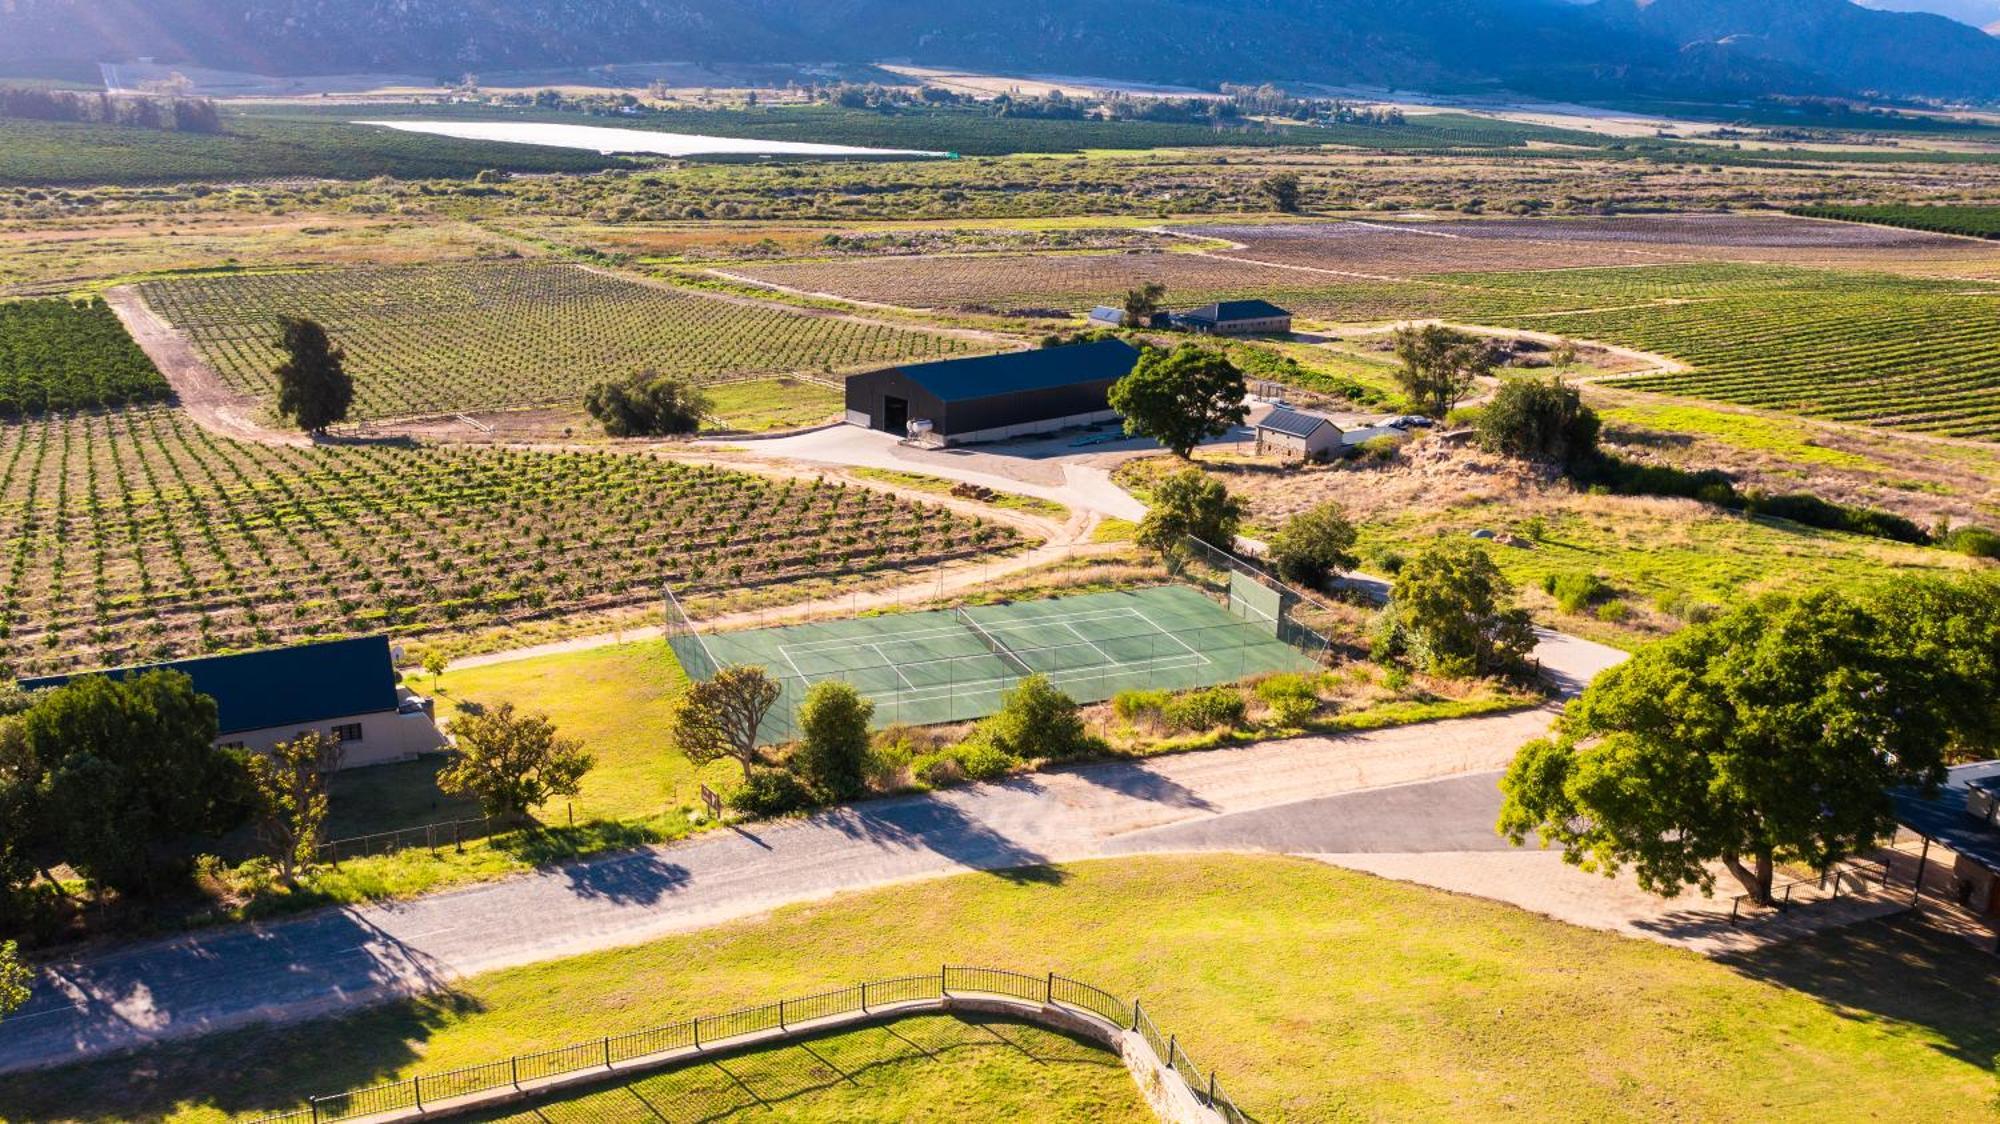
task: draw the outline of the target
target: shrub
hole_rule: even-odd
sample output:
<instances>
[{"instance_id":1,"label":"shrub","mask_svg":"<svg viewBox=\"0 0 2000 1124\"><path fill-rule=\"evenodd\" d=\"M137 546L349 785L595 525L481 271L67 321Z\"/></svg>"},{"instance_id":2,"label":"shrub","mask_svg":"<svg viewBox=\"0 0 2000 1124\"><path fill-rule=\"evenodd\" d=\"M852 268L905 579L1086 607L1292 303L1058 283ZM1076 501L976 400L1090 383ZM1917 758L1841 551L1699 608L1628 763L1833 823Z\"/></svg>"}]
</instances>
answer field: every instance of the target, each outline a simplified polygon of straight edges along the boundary
<instances>
[{"instance_id":1,"label":"shrub","mask_svg":"<svg viewBox=\"0 0 2000 1124\"><path fill-rule=\"evenodd\" d=\"M1020 759L976 736L969 741L924 755L912 762L912 772L921 782L933 787L947 787L967 780L980 781L994 780L1007 774L1020 764Z\"/></svg>"},{"instance_id":2,"label":"shrub","mask_svg":"<svg viewBox=\"0 0 2000 1124\"><path fill-rule=\"evenodd\" d=\"M1946 532L1938 543L1945 548L1974 557L1991 559L2000 557L2000 534L1983 528L1965 527Z\"/></svg>"},{"instance_id":3,"label":"shrub","mask_svg":"<svg viewBox=\"0 0 2000 1124\"><path fill-rule=\"evenodd\" d=\"M831 680L819 682L809 690L799 709L801 742L789 764L802 781L827 801L849 800L863 792L870 744L869 727L875 705L846 682Z\"/></svg>"},{"instance_id":4,"label":"shrub","mask_svg":"<svg viewBox=\"0 0 2000 1124\"><path fill-rule=\"evenodd\" d=\"M1461 536L1440 536L1404 568L1393 589L1390 604L1378 617L1371 648L1377 661L1400 659L1427 673L1453 678L1521 670L1534 640L1527 613L1513 606L1514 589L1493 561L1474 540Z\"/></svg>"},{"instance_id":5,"label":"shrub","mask_svg":"<svg viewBox=\"0 0 2000 1124\"><path fill-rule=\"evenodd\" d=\"M1621 622L1629 618L1631 614L1631 608L1627 603L1621 600L1612 600L1599 605L1595 611L1595 615L1599 620L1612 623Z\"/></svg>"},{"instance_id":6,"label":"shrub","mask_svg":"<svg viewBox=\"0 0 2000 1124\"><path fill-rule=\"evenodd\" d=\"M781 768L760 766L752 769L744 783L727 796L729 807L753 816L776 816L808 808L814 805L813 796L805 784L791 772Z\"/></svg>"},{"instance_id":7,"label":"shrub","mask_svg":"<svg viewBox=\"0 0 2000 1124\"><path fill-rule=\"evenodd\" d=\"M1264 679L1256 685L1256 694L1270 709L1273 720L1282 726L1296 726L1314 714L1319 709L1320 699L1311 678L1300 674L1279 674Z\"/></svg>"},{"instance_id":8,"label":"shrub","mask_svg":"<svg viewBox=\"0 0 2000 1124\"><path fill-rule=\"evenodd\" d=\"M1574 614L1583 611L1586 607L1611 595L1612 590L1608 583L1594 573L1575 572L1558 575L1546 575L1543 580L1543 590L1553 597L1561 611Z\"/></svg>"},{"instance_id":9,"label":"shrub","mask_svg":"<svg viewBox=\"0 0 2000 1124\"><path fill-rule=\"evenodd\" d=\"M1595 455L1601 424L1595 412L1582 403L1579 391L1557 378L1546 381L1530 378L1505 382L1477 419L1476 428L1480 445L1490 452L1538 462L1569 466L1587 461Z\"/></svg>"},{"instance_id":10,"label":"shrub","mask_svg":"<svg viewBox=\"0 0 2000 1124\"><path fill-rule=\"evenodd\" d=\"M1339 503L1327 502L1292 517L1272 539L1269 557L1278 574L1286 580L1311 589L1321 588L1336 572L1353 569L1358 561L1353 551L1358 535Z\"/></svg>"},{"instance_id":11,"label":"shrub","mask_svg":"<svg viewBox=\"0 0 2000 1124\"><path fill-rule=\"evenodd\" d=\"M1163 690L1125 690L1115 695L1112 701L1113 711L1123 722L1134 723L1144 720L1157 720L1171 696L1170 692Z\"/></svg>"},{"instance_id":12,"label":"shrub","mask_svg":"<svg viewBox=\"0 0 2000 1124\"><path fill-rule=\"evenodd\" d=\"M1019 760L1062 760L1090 753L1098 745L1086 732L1078 705L1043 676L1038 674L1025 677L1003 696L1001 709L980 722L974 739Z\"/></svg>"},{"instance_id":13,"label":"shrub","mask_svg":"<svg viewBox=\"0 0 2000 1124\"><path fill-rule=\"evenodd\" d=\"M1243 511L1242 502L1230 495L1224 483L1191 466L1164 477L1154 489L1151 506L1142 520L1135 541L1165 558L1178 556L1185 538L1191 535L1223 550L1231 550Z\"/></svg>"},{"instance_id":14,"label":"shrub","mask_svg":"<svg viewBox=\"0 0 2000 1124\"><path fill-rule=\"evenodd\" d=\"M709 399L688 379L641 370L623 378L597 383L588 390L585 400L586 411L602 424L606 434L614 437L683 435L696 432L711 407Z\"/></svg>"},{"instance_id":15,"label":"shrub","mask_svg":"<svg viewBox=\"0 0 2000 1124\"><path fill-rule=\"evenodd\" d=\"M1176 728L1189 731L1199 731L1242 724L1247 707L1240 693L1232 687L1213 687L1184 693L1171 698L1163 709L1162 715L1166 722Z\"/></svg>"}]
</instances>

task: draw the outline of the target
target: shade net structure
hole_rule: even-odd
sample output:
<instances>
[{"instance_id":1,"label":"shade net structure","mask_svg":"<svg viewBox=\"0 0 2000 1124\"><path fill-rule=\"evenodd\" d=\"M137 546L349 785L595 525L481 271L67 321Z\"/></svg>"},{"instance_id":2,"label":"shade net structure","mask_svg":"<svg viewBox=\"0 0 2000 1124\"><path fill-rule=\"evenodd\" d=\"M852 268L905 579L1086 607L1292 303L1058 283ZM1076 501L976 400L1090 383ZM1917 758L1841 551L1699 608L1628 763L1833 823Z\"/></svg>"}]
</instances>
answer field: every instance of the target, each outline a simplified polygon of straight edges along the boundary
<instances>
[{"instance_id":1,"label":"shade net structure","mask_svg":"<svg viewBox=\"0 0 2000 1124\"><path fill-rule=\"evenodd\" d=\"M874 723L925 725L978 719L999 709L1003 695L1028 674L1040 674L1079 702L1101 701L1128 689L1184 689L1227 683L1254 675L1312 670L1314 658L1275 635L1273 627L1248 605L1237 611L1187 586L1158 587L930 612L906 613L706 635L669 623L668 640L690 676L705 677L724 665L759 665L781 685L781 695L759 733L771 745L795 738L797 709L815 682L845 680L875 703Z\"/></svg>"}]
</instances>

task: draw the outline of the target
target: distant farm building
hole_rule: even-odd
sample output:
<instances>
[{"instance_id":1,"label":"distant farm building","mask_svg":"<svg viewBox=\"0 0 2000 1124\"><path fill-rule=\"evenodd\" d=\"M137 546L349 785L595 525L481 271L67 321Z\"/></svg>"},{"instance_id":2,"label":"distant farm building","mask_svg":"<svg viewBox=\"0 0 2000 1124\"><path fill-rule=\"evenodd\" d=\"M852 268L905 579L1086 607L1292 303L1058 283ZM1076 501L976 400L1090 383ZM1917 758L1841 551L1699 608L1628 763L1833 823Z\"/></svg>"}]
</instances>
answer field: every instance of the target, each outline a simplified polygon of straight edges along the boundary
<instances>
[{"instance_id":1,"label":"distant farm building","mask_svg":"<svg viewBox=\"0 0 2000 1124\"><path fill-rule=\"evenodd\" d=\"M1123 307L1101 305L1093 308L1087 316L1088 325L1094 329L1119 329L1129 326L1163 329L1172 327L1172 315L1162 311L1156 311L1147 316L1141 324L1128 325L1128 316Z\"/></svg>"},{"instance_id":2,"label":"distant farm building","mask_svg":"<svg viewBox=\"0 0 2000 1124\"><path fill-rule=\"evenodd\" d=\"M1270 454L1299 459L1322 459L1340 447L1342 438L1341 428L1324 416L1278 406L1255 424L1256 451L1259 455Z\"/></svg>"},{"instance_id":3,"label":"distant farm building","mask_svg":"<svg viewBox=\"0 0 2000 1124\"><path fill-rule=\"evenodd\" d=\"M894 367L852 376L846 381L846 421L853 425L950 444L992 441L1109 420L1117 416L1107 403L1110 386L1134 368L1139 350L1119 339L1105 339L1087 343Z\"/></svg>"},{"instance_id":4,"label":"distant farm building","mask_svg":"<svg viewBox=\"0 0 2000 1124\"><path fill-rule=\"evenodd\" d=\"M106 670L102 674L117 678L165 668L189 675L195 691L216 700L219 726L218 745L260 752L313 730L337 739L342 745L342 769L406 759L444 747L429 702L399 687L387 638L376 636ZM26 691L60 687L74 676L55 676L22 681L19 686Z\"/></svg>"},{"instance_id":5,"label":"distant farm building","mask_svg":"<svg viewBox=\"0 0 2000 1124\"><path fill-rule=\"evenodd\" d=\"M1224 335L1284 334L1291 332L1292 316L1290 312L1263 300L1239 300L1213 303L1172 317L1173 326L1197 333Z\"/></svg>"}]
</instances>

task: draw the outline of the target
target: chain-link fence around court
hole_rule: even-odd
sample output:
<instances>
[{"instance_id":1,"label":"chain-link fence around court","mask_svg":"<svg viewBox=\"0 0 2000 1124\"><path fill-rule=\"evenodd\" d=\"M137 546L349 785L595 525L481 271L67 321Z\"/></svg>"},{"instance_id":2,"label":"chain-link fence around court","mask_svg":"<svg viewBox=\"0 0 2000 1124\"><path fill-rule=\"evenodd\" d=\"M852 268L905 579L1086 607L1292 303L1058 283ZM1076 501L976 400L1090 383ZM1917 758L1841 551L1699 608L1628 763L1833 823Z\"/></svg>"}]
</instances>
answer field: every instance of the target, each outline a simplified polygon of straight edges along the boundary
<instances>
[{"instance_id":1,"label":"chain-link fence around court","mask_svg":"<svg viewBox=\"0 0 2000 1124\"><path fill-rule=\"evenodd\" d=\"M973 720L998 710L1005 694L1027 675L1039 674L1079 702L1102 701L1126 690L1195 688L1317 666L1309 652L1324 646L1291 644L1279 637L1280 624L1254 604L1233 598L1226 606L1188 586L1157 586L1130 590L702 635L668 594L668 641L690 675L700 679L728 665L759 665L781 685L780 695L759 736L769 744L793 740L797 709L813 684L829 679L848 682L873 702L875 723L925 725Z\"/></svg>"},{"instance_id":2,"label":"chain-link fence around court","mask_svg":"<svg viewBox=\"0 0 2000 1124\"><path fill-rule=\"evenodd\" d=\"M879 979L816 994L574 1043L463 1068L311 1098L305 1107L260 1118L252 1124L321 1124L389 1114L417 1114L446 1102L497 1091L531 1092L538 1083L586 1071L633 1072L693 1061L708 1053L750 1048L741 1040L751 1035L771 1035L772 1044L823 1030L814 1023L856 1014L889 1017L936 1008L955 997L995 996L1085 1016L1114 1029L1138 1033L1156 1055L1163 1075L1179 1080L1194 1099L1230 1124L1247 1124L1248 1119L1221 1088L1215 1073L1197 1065L1173 1035L1163 1035L1138 1000L1127 1002L1102 989L1052 972L1036 975L985 967L943 966L936 972Z\"/></svg>"}]
</instances>

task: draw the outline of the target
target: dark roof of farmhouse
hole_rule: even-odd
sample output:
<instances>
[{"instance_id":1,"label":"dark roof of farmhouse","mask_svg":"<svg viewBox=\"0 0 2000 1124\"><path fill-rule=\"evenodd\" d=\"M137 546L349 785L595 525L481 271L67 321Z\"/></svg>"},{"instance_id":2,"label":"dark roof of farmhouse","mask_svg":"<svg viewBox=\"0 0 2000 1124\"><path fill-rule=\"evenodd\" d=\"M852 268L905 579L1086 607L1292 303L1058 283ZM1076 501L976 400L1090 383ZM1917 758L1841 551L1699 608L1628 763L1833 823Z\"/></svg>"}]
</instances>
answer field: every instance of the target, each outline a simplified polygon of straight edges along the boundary
<instances>
[{"instance_id":1,"label":"dark roof of farmhouse","mask_svg":"<svg viewBox=\"0 0 2000 1124\"><path fill-rule=\"evenodd\" d=\"M24 680L19 685L27 691L58 687L83 674L102 674L116 679L160 669L176 670L189 676L195 690L216 700L220 734L298 725L398 709L396 676L386 635L357 638L81 673Z\"/></svg>"},{"instance_id":2,"label":"dark roof of farmhouse","mask_svg":"<svg viewBox=\"0 0 2000 1124\"><path fill-rule=\"evenodd\" d=\"M1891 794L1897 820L1906 827L1947 847L1952 851L1996 871L2000 871L2000 828L1974 819L1966 810L1967 790L1976 784L1987 789L2000 781L2000 760L1951 768L1945 783L1938 792L1930 796L1911 788L1896 789Z\"/></svg>"},{"instance_id":3,"label":"dark roof of farmhouse","mask_svg":"<svg viewBox=\"0 0 2000 1124\"><path fill-rule=\"evenodd\" d=\"M1323 427L1333 423L1328 418L1315 414L1278 407L1256 424L1257 428L1285 434L1303 439L1310 436Z\"/></svg>"},{"instance_id":4,"label":"dark roof of farmhouse","mask_svg":"<svg viewBox=\"0 0 2000 1124\"><path fill-rule=\"evenodd\" d=\"M1217 302L1197 308L1185 314L1188 318L1219 323L1242 320L1261 319L1292 316L1290 312L1262 299Z\"/></svg>"},{"instance_id":5,"label":"dark roof of farmhouse","mask_svg":"<svg viewBox=\"0 0 2000 1124\"><path fill-rule=\"evenodd\" d=\"M959 401L1101 381L1114 381L1129 373L1138 360L1139 350L1122 340L1110 339L971 358L943 360L894 368L944 401Z\"/></svg>"}]
</instances>

